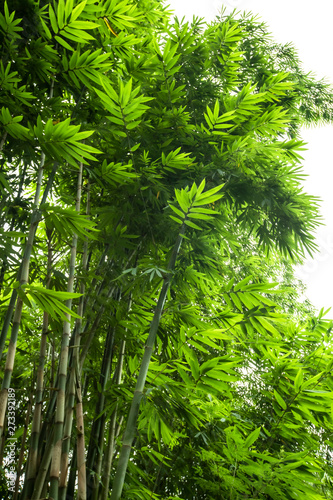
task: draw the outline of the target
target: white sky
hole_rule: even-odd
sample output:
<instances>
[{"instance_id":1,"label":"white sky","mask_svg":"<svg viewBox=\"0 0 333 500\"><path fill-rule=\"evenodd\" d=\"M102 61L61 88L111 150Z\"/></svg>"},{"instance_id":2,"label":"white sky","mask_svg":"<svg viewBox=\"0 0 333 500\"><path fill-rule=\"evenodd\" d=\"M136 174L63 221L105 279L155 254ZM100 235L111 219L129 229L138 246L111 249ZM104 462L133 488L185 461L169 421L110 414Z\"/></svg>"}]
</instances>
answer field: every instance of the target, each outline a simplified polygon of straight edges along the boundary
<instances>
[{"instance_id":1,"label":"white sky","mask_svg":"<svg viewBox=\"0 0 333 500\"><path fill-rule=\"evenodd\" d=\"M333 0L317 0L315 3L309 0L279 0L279 2L266 0L225 0L223 4L229 13L233 10L251 12L259 16L266 23L275 40L281 43L287 43L292 42L297 49L305 70L313 72L319 78L325 77L327 81L333 83L333 32L332 28L333 10ZM326 225L318 229L317 240L320 250L312 259L308 259L302 267L297 270L297 274L307 285L307 295L317 309L333 307L333 287L330 283L333 279L333 161L331 144L333 143L333 125L303 130L303 140L308 143L308 150L303 152L304 161L303 166L308 177L305 184L306 191L312 195L318 196L322 199L321 210ZM217 0L166 0L166 2L179 18L185 16L190 20L195 16L211 20L221 11L222 3ZM332 318L332 310L328 316Z\"/></svg>"}]
</instances>

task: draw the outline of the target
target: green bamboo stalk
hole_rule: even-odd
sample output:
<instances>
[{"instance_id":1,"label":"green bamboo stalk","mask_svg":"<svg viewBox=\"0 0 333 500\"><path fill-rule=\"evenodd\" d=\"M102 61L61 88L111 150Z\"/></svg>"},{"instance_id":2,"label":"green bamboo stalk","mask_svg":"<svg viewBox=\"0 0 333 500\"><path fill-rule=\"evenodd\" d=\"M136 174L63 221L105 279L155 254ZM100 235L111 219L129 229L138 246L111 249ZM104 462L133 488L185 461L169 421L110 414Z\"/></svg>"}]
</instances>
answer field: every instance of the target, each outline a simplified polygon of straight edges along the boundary
<instances>
[{"instance_id":1,"label":"green bamboo stalk","mask_svg":"<svg viewBox=\"0 0 333 500\"><path fill-rule=\"evenodd\" d=\"M80 358L79 363L79 368L81 374L83 365L90 348L92 342L101 320L105 307L103 303L99 309L99 310L91 327L88 335L85 339ZM115 289L113 284L110 288L106 297L107 299L110 298Z\"/></svg>"},{"instance_id":2,"label":"green bamboo stalk","mask_svg":"<svg viewBox=\"0 0 333 500\"><path fill-rule=\"evenodd\" d=\"M101 369L100 377L101 393L100 393L96 404L95 413L97 416L93 423L90 438L87 457L87 462L89 465L90 472L87 479L88 498L94 498L96 490L98 493L98 483L97 483L100 472L98 462L98 457L102 455L103 451L102 452L104 437L104 419L102 413L105 403L105 396L104 392L106 384L110 377L113 344L114 340L114 332L113 328L110 328L107 335Z\"/></svg>"},{"instance_id":3,"label":"green bamboo stalk","mask_svg":"<svg viewBox=\"0 0 333 500\"><path fill-rule=\"evenodd\" d=\"M26 244L20 268L18 272L18 276L17 280L20 284L20 287L28 281L29 267L32 248L36 231L41 218L41 213L40 208L46 201L51 189L58 163L59 162L54 162L52 171L50 175L42 197L42 199L38 208L39 199L41 192L41 186L44 168L45 156L42 151L40 165L38 173L37 185L35 195L34 206L34 210L32 214L31 221ZM10 325L13 315L16 303L17 295L17 290L13 289L9 305L7 309L0 336L0 360L1 360ZM23 270L26 271L26 265L28 274L27 274L25 283L21 283Z\"/></svg>"},{"instance_id":4,"label":"green bamboo stalk","mask_svg":"<svg viewBox=\"0 0 333 500\"><path fill-rule=\"evenodd\" d=\"M76 415L77 437L77 461L78 481L77 500L86 500L87 496L86 495L87 488L86 487L86 469L85 450L84 427L83 405L82 401L81 386L80 381L79 374L77 374L77 394Z\"/></svg>"},{"instance_id":5,"label":"green bamboo stalk","mask_svg":"<svg viewBox=\"0 0 333 500\"><path fill-rule=\"evenodd\" d=\"M101 416L100 421L99 440L97 445L99 453L98 453L94 463L95 471L95 479L93 485L92 495L91 496L92 500L98 500L99 496L100 482L102 463L102 460L104 451L105 435L105 430L106 418L105 413Z\"/></svg>"},{"instance_id":6,"label":"green bamboo stalk","mask_svg":"<svg viewBox=\"0 0 333 500\"><path fill-rule=\"evenodd\" d=\"M111 500L119 500L121 496L126 473L130 454L135 434L138 415L150 361L154 349L155 341L168 290L169 290L172 274L180 248L185 228L183 224L172 252L167 268L167 273L164 280L154 314L150 327L149 335L147 340L135 389L128 417L115 477L113 484L111 496Z\"/></svg>"},{"instance_id":7,"label":"green bamboo stalk","mask_svg":"<svg viewBox=\"0 0 333 500\"><path fill-rule=\"evenodd\" d=\"M52 430L47 441L44 454L41 462L39 466L38 471L37 477L34 484L34 490L30 500L40 500L44 486L47 473L49 469L52 456L54 435L54 431Z\"/></svg>"},{"instance_id":8,"label":"green bamboo stalk","mask_svg":"<svg viewBox=\"0 0 333 500\"><path fill-rule=\"evenodd\" d=\"M63 325L63 330L61 352L59 364L56 410L54 430L54 444L51 463L50 476L50 497L54 500L58 500L59 487L59 477L61 461L63 433L64 431L65 405L65 397L67 374L68 354L70 334L70 316L68 313L66 320ZM70 255L69 274L67 288L67 292L72 293L74 288L75 262L76 262L77 244L78 237L74 233ZM81 162L78 177L78 183L76 201L76 211L80 211L80 207L82 188L82 181L83 165ZM72 299L66 300L66 305L70 310L72 306ZM66 477L67 475L67 467L66 469ZM63 482L60 486L63 487Z\"/></svg>"},{"instance_id":9,"label":"green bamboo stalk","mask_svg":"<svg viewBox=\"0 0 333 500\"><path fill-rule=\"evenodd\" d=\"M60 500L65 500L67 488L68 461L70 446L70 439L72 431L73 414L73 410L75 402L75 394L80 386L80 376L77 369L78 366L79 352L82 330L82 322L85 288L85 284L82 279L80 282L80 291L81 295L77 312L80 317L76 320L76 324L73 350L69 365L70 365L70 372L69 381L67 385L67 397L66 414L64 430L64 437L61 461L61 470L59 492L59 496ZM88 239L85 239L82 258L82 269L86 271L88 263ZM86 214L90 215L90 192L88 183L87 194L87 205ZM80 480L82 483L82 479L85 474L83 470L85 462L80 465ZM82 399L79 408L79 417L83 419ZM77 200L81 199L81 192L78 191ZM82 445L82 437L79 442L80 452ZM78 211L81 205L77 202L76 209ZM83 430L83 420L80 424ZM84 489L80 483L80 490ZM81 185L82 183L82 175L81 177Z\"/></svg>"},{"instance_id":10,"label":"green bamboo stalk","mask_svg":"<svg viewBox=\"0 0 333 500\"><path fill-rule=\"evenodd\" d=\"M33 397L29 398L28 406L25 419L24 428L23 434L21 440L21 444L18 462L17 467L17 473L15 483L15 489L13 497L13 500L17 500L19 494L20 480L22 472L22 466L24 458L25 447L27 434L29 423L32 406L31 400L32 398Z\"/></svg>"},{"instance_id":11,"label":"green bamboo stalk","mask_svg":"<svg viewBox=\"0 0 333 500\"><path fill-rule=\"evenodd\" d=\"M25 162L24 164L23 171L19 173L20 177L19 185L16 197L19 199L21 196L22 192L28 164ZM7 269L8 261L6 256L5 256L1 267L0 276L0 290L2 289L6 270ZM9 228L9 231L13 231L15 226L15 218L13 218ZM18 277L18 281L20 278L20 270L19 268ZM2 353L3 347L4 346L0 347L0 353ZM2 339L0 336L0 346L2 345Z\"/></svg>"},{"instance_id":12,"label":"green bamboo stalk","mask_svg":"<svg viewBox=\"0 0 333 500\"><path fill-rule=\"evenodd\" d=\"M48 406L45 412L44 418L40 435L40 441L44 441L46 435L55 410L56 401L57 397L57 393L52 389L50 392L50 398ZM89 330L89 336L90 342L92 341L95 333L101 320L101 317L105 307L101 306L101 307L97 313L95 319L91 328L89 329L90 323L89 319L85 324L81 337ZM56 378L54 375L55 370L54 369L54 345L52 345L52 353L51 374L51 378L50 382L52 388L56 387L58 384L58 374ZM80 361L79 365L80 367L80 374L82 371L82 367L85 357L84 355L84 359ZM87 354L88 350L89 349L85 349L85 344L83 347ZM75 339L73 339L73 345L75 345Z\"/></svg>"},{"instance_id":13,"label":"green bamboo stalk","mask_svg":"<svg viewBox=\"0 0 333 500\"><path fill-rule=\"evenodd\" d=\"M13 315L16 303L17 296L17 292L15 288L12 292L9 304L7 308L6 313L2 327L0 335L0 361L1 361L9 329L10 325Z\"/></svg>"},{"instance_id":14,"label":"green bamboo stalk","mask_svg":"<svg viewBox=\"0 0 333 500\"><path fill-rule=\"evenodd\" d=\"M75 401L75 374L73 370L71 370L69 376L69 380L67 386L68 388L66 396L66 401L65 416L63 434L62 450L61 457L60 468L59 491L59 500L65 500L66 496L67 482L69 462L69 453L71 441L72 428L73 416L73 412Z\"/></svg>"},{"instance_id":15,"label":"green bamboo stalk","mask_svg":"<svg viewBox=\"0 0 333 500\"><path fill-rule=\"evenodd\" d=\"M67 485L67 499L71 499L75 497L74 490L75 492L77 473L76 475L77 469L77 442L75 447L74 445L73 452L71 463L69 477Z\"/></svg>"},{"instance_id":16,"label":"green bamboo stalk","mask_svg":"<svg viewBox=\"0 0 333 500\"><path fill-rule=\"evenodd\" d=\"M118 408L118 403L115 409L112 414L109 425L108 444L104 460L104 465L103 469L101 485L100 500L108 500L110 477L115 447L116 431L116 424ZM122 377L123 365L126 344L126 340L124 338L121 343L118 361L117 371L115 379L115 384L120 385Z\"/></svg>"},{"instance_id":17,"label":"green bamboo stalk","mask_svg":"<svg viewBox=\"0 0 333 500\"><path fill-rule=\"evenodd\" d=\"M44 312L39 355L39 362L37 372L36 388L35 401L35 405L33 414L29 454L27 463L26 486L22 500L27 497L29 498L32 494L34 482L37 475L38 462L40 458L40 451L38 448L41 425L42 406L43 402L44 380L44 371L46 356L47 339L49 322L49 316L47 312ZM46 288L50 288L52 264L52 247L51 242L52 234L48 232L48 247L47 270Z\"/></svg>"},{"instance_id":18,"label":"green bamboo stalk","mask_svg":"<svg viewBox=\"0 0 333 500\"><path fill-rule=\"evenodd\" d=\"M84 422L83 406L81 384L81 374L79 371L79 358L80 354L79 349L81 341L82 331L82 318L84 313L85 295L85 282L81 279L80 286L80 293L82 294L78 310L79 317L77 320L77 326L75 343L74 358L74 364L76 372L76 390L77 394L76 413L77 445L76 449L77 461L78 485L77 500L86 500L86 473L85 450ZM88 270L88 239L85 239L82 264L84 270ZM86 212L88 216L90 213L90 184L88 180L87 189L87 207Z\"/></svg>"},{"instance_id":19,"label":"green bamboo stalk","mask_svg":"<svg viewBox=\"0 0 333 500\"><path fill-rule=\"evenodd\" d=\"M95 276L92 281L91 284L91 290L94 290L98 280L97 276L101 274L101 268L105 262L105 259L108 253L111 244L107 244L101 256L100 257L99 261L95 270ZM90 293L86 295L84 299L83 312L85 312L88 304L90 300L92 294ZM93 305L92 308L93 310Z\"/></svg>"},{"instance_id":20,"label":"green bamboo stalk","mask_svg":"<svg viewBox=\"0 0 333 500\"><path fill-rule=\"evenodd\" d=\"M17 300L14 315L10 341L9 343L1 392L0 393L0 438L4 429L4 421L8 398L8 390L10 386L11 378L14 365L14 360L15 356L17 339L20 326L23 304L23 300L19 297ZM38 208L41 191L45 159L45 155L42 151L37 177L37 182L34 200L34 209L32 214L30 226L21 267L21 275L19 283L20 287L28 283L30 259L36 231L40 216Z\"/></svg>"}]
</instances>

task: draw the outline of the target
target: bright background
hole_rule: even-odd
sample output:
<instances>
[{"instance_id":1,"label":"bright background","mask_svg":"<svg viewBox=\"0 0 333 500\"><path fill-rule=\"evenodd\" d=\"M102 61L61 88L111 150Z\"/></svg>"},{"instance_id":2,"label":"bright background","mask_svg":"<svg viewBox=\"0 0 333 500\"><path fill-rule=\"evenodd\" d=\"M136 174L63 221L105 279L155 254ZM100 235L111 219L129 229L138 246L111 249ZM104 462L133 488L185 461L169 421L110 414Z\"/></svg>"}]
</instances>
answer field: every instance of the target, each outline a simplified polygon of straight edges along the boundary
<instances>
[{"instance_id":1,"label":"bright background","mask_svg":"<svg viewBox=\"0 0 333 500\"><path fill-rule=\"evenodd\" d=\"M324 78L329 82L333 83L333 32L332 28L333 4L332 0L317 0L315 4L305 0L280 0L276 2L266 0L230 0L223 3L228 12L236 11L247 11L259 16L267 25L275 40L280 43L292 43L297 49L305 71L314 73L318 79ZM308 150L302 153L304 171L308 176L305 182L305 188L308 193L321 198L321 213L325 224L317 232L317 243L320 251L313 257L306 260L303 266L297 268L297 274L307 286L307 296L317 309L333 307L333 290L331 284L333 273L333 160L332 156L333 130L333 124L314 128L303 129L302 139L308 143ZM193 16L204 17L208 22L221 12L222 3L217 0L166 0L179 19L185 16L187 20L191 20ZM332 318L332 310L328 316Z\"/></svg>"}]
</instances>

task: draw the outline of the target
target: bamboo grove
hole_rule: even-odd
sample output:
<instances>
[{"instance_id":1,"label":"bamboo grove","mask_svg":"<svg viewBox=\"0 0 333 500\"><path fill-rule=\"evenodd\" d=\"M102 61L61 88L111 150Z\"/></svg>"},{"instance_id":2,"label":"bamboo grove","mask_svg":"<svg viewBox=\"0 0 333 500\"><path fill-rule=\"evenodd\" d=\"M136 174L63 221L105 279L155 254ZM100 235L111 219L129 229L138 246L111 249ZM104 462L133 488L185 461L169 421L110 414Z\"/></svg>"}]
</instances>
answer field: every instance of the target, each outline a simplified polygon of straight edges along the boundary
<instances>
[{"instance_id":1,"label":"bamboo grove","mask_svg":"<svg viewBox=\"0 0 333 500\"><path fill-rule=\"evenodd\" d=\"M0 65L0 232L1 394L0 398L1 458L1 497L17 499L157 499L332 499L332 413L333 391L331 339L332 323L299 300L291 265L315 250L314 231L321 222L317 200L302 191L301 126L331 120L333 95L328 85L303 72L292 45L280 46L272 42L265 25L250 15L222 14L210 26L195 17L192 23L171 19L166 7L157 0L29 0L1 2L0 25L1 60Z\"/></svg>"}]
</instances>

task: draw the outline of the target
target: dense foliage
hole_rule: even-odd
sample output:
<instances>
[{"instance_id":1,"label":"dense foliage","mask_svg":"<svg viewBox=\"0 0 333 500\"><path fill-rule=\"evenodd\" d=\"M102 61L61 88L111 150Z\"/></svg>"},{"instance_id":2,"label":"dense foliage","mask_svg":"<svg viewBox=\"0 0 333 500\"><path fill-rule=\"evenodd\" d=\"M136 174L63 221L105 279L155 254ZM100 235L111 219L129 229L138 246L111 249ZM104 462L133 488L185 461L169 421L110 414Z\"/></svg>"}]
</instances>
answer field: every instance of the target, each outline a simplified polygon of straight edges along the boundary
<instances>
[{"instance_id":1,"label":"dense foliage","mask_svg":"<svg viewBox=\"0 0 333 500\"><path fill-rule=\"evenodd\" d=\"M302 191L300 125L331 120L333 95L329 86L304 73L292 47L273 44L264 25L250 16L223 15L209 26L196 18L191 24L174 20L158 0L38 0L1 2L0 123L0 215L1 219L0 266L1 355L4 368L0 404L2 497L26 499L197 499L332 499L332 379L331 322L313 313L309 304L299 302L291 265L315 250L314 231L320 221L317 200Z\"/></svg>"}]
</instances>

